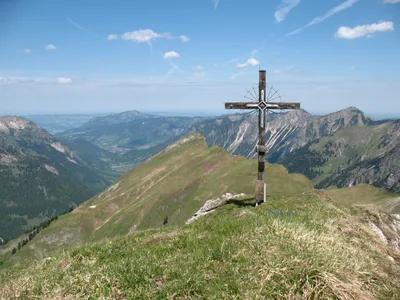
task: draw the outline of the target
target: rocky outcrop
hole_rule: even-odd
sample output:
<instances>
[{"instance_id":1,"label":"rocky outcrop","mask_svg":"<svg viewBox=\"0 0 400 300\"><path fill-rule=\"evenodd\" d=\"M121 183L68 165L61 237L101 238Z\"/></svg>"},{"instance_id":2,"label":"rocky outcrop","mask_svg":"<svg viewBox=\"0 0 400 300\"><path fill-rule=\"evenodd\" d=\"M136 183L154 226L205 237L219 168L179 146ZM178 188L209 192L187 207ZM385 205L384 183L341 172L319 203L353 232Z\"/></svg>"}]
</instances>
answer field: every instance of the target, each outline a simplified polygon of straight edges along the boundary
<instances>
[{"instance_id":1,"label":"rocky outcrop","mask_svg":"<svg viewBox=\"0 0 400 300\"><path fill-rule=\"evenodd\" d=\"M373 214L368 222L369 225L372 230L381 241L383 244L387 245L396 250L400 250L400 214L385 214L381 213L379 214Z\"/></svg>"},{"instance_id":2,"label":"rocky outcrop","mask_svg":"<svg viewBox=\"0 0 400 300\"><path fill-rule=\"evenodd\" d=\"M219 198L208 200L205 203L191 218L186 221L186 224L189 224L193 222L202 216L206 215L212 212L219 207L220 207L228 203L230 201L228 200L237 199L247 196L243 193L237 194L225 193L227 194L224 194Z\"/></svg>"}]
</instances>

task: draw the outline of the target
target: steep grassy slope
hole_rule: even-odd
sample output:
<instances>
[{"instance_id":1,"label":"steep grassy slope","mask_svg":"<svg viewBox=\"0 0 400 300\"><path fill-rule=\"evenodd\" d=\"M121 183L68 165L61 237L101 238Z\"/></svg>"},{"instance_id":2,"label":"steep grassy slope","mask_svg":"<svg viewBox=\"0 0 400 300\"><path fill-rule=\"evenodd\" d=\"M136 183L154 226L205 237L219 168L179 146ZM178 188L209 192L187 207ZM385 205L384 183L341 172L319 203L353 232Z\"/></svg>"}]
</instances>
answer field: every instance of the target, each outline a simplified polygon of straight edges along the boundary
<instances>
[{"instance_id":1,"label":"steep grassy slope","mask_svg":"<svg viewBox=\"0 0 400 300\"><path fill-rule=\"evenodd\" d=\"M314 141L303 147L287 154L282 163L292 172L299 172L304 174L309 177L318 188L326 188L332 185L340 187L346 187L362 183L366 183L385 188L394 192L400 192L400 171L398 167L400 164L400 121L398 120L372 126L349 127L341 130L330 136Z\"/></svg>"},{"instance_id":2,"label":"steep grassy slope","mask_svg":"<svg viewBox=\"0 0 400 300\"><path fill-rule=\"evenodd\" d=\"M189 225L169 228L147 230L124 237L105 240L99 243L74 248L53 254L48 258L22 265L15 269L0 271L1 292L0 298L5 299L154 299L361 299L400 299L400 253L379 240L366 221L377 216L372 213L322 200L318 196L297 194L304 189L295 188L292 195L271 196L268 203L255 208L247 201L237 201L221 208ZM291 187L290 175L287 184Z\"/></svg>"},{"instance_id":3,"label":"steep grassy slope","mask_svg":"<svg viewBox=\"0 0 400 300\"><path fill-rule=\"evenodd\" d=\"M164 219L168 216L169 226L181 225L201 207L206 200L216 198L227 192L253 194L257 169L256 161L247 160L243 157L234 157L228 154L223 148L217 147L208 148L204 138L197 134L193 134L167 147L163 151L124 175L104 192L86 202L69 214L61 217L49 227L45 229L25 247L11 257L10 264L17 262L22 258L43 257L48 250L58 249L91 241L99 241L105 238L125 235L143 229L162 226ZM289 175L283 166L267 164L266 171L268 182L268 196L297 196L311 191L312 187L311 182L303 176L295 174Z\"/></svg>"}]
</instances>

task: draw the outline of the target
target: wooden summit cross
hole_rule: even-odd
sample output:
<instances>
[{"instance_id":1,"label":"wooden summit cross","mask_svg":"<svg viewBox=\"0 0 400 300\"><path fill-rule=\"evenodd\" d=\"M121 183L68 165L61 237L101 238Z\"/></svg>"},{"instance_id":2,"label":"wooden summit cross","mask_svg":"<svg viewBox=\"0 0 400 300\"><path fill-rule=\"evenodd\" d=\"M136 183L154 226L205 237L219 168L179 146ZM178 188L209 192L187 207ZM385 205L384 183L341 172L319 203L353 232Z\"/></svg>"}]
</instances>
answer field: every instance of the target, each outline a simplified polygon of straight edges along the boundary
<instances>
[{"instance_id":1,"label":"wooden summit cross","mask_svg":"<svg viewBox=\"0 0 400 300\"><path fill-rule=\"evenodd\" d=\"M300 109L300 103L272 102L268 102L266 91L266 70L259 70L259 102L231 102L225 103L225 109L249 109L258 110L259 120L259 135L258 144L255 149L258 153L258 177L256 183L255 196L257 206L260 201L266 202L266 185L264 181L264 176L265 164L264 159L267 151L265 130L266 124L266 111L270 109Z\"/></svg>"}]
</instances>

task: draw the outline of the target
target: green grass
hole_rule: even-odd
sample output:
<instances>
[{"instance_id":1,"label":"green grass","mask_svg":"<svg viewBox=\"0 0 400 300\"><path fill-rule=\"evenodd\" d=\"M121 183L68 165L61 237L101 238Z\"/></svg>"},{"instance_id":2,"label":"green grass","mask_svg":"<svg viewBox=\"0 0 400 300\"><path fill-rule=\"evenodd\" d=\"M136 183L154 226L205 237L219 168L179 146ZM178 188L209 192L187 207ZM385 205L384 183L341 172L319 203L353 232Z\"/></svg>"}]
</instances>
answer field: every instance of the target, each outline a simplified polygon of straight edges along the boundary
<instances>
[{"instance_id":1,"label":"green grass","mask_svg":"<svg viewBox=\"0 0 400 300\"><path fill-rule=\"evenodd\" d=\"M381 189L365 184L361 184L353 187L339 189L335 187L330 188L325 190L325 193L329 195L333 200L340 203L344 203L360 205L365 206L372 205L385 211L393 213L400 214L400 197L383 189Z\"/></svg>"},{"instance_id":2,"label":"green grass","mask_svg":"<svg viewBox=\"0 0 400 300\"><path fill-rule=\"evenodd\" d=\"M219 147L208 148L203 138L195 134L193 138L157 155L123 176L108 190L83 204L71 213L61 217L45 229L16 254L8 258L0 271L1 299L283 299L399 299L400 254L379 241L368 225L371 213L359 207L349 206L352 197L334 189L325 190L327 197L313 190L311 182L301 175L288 173L282 166L268 164L266 168L268 195L266 204L254 208L254 199L242 199L226 205L188 225L184 223L206 200L218 197L227 192L253 194L257 162L229 155ZM357 197L370 196L372 191L358 192ZM169 223L165 226L161 225L165 216L169 216ZM377 192L371 199L379 203L380 196ZM329 197L343 199L333 203Z\"/></svg>"},{"instance_id":3,"label":"green grass","mask_svg":"<svg viewBox=\"0 0 400 300\"><path fill-rule=\"evenodd\" d=\"M398 299L400 293L398 279L400 275L399 264L388 260L376 237L359 219L364 215L359 211L321 200L317 196L308 194L295 197L271 197L269 202L258 207L246 206L254 201L242 201L241 205L229 204L189 225L147 230L124 237L105 240L94 244L70 249L51 255L48 260L44 259L10 270L0 272L3 299L76 299L294 299Z\"/></svg>"}]
</instances>

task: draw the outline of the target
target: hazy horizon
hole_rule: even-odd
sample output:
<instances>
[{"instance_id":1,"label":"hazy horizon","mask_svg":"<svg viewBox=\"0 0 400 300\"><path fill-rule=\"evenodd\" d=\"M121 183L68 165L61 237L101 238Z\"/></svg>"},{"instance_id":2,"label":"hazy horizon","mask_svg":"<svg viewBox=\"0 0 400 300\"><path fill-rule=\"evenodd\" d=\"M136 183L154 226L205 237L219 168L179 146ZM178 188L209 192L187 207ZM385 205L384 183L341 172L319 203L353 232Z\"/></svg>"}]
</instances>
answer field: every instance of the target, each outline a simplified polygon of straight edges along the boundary
<instances>
[{"instance_id":1,"label":"hazy horizon","mask_svg":"<svg viewBox=\"0 0 400 300\"><path fill-rule=\"evenodd\" d=\"M178 111L170 110L172 111L140 111L141 113L157 115L164 116L179 116L194 117L198 116L201 117L216 116L241 113L241 111L220 110L210 111L196 111L192 110ZM22 117L37 116L61 116L65 115L72 116L76 116L80 115L87 116L98 117L107 115L116 114L122 113L127 111L120 111L96 112L89 112L65 112L43 113L1 113L0 111L0 116L13 115ZM396 119L400 118L400 113L385 113L387 114L370 113L363 111L363 113L367 116L378 120L395 118ZM326 115L337 111L306 111L314 115ZM128 111L139 111L134 109L133 109ZM340 110L348 108L345 107Z\"/></svg>"}]
</instances>

